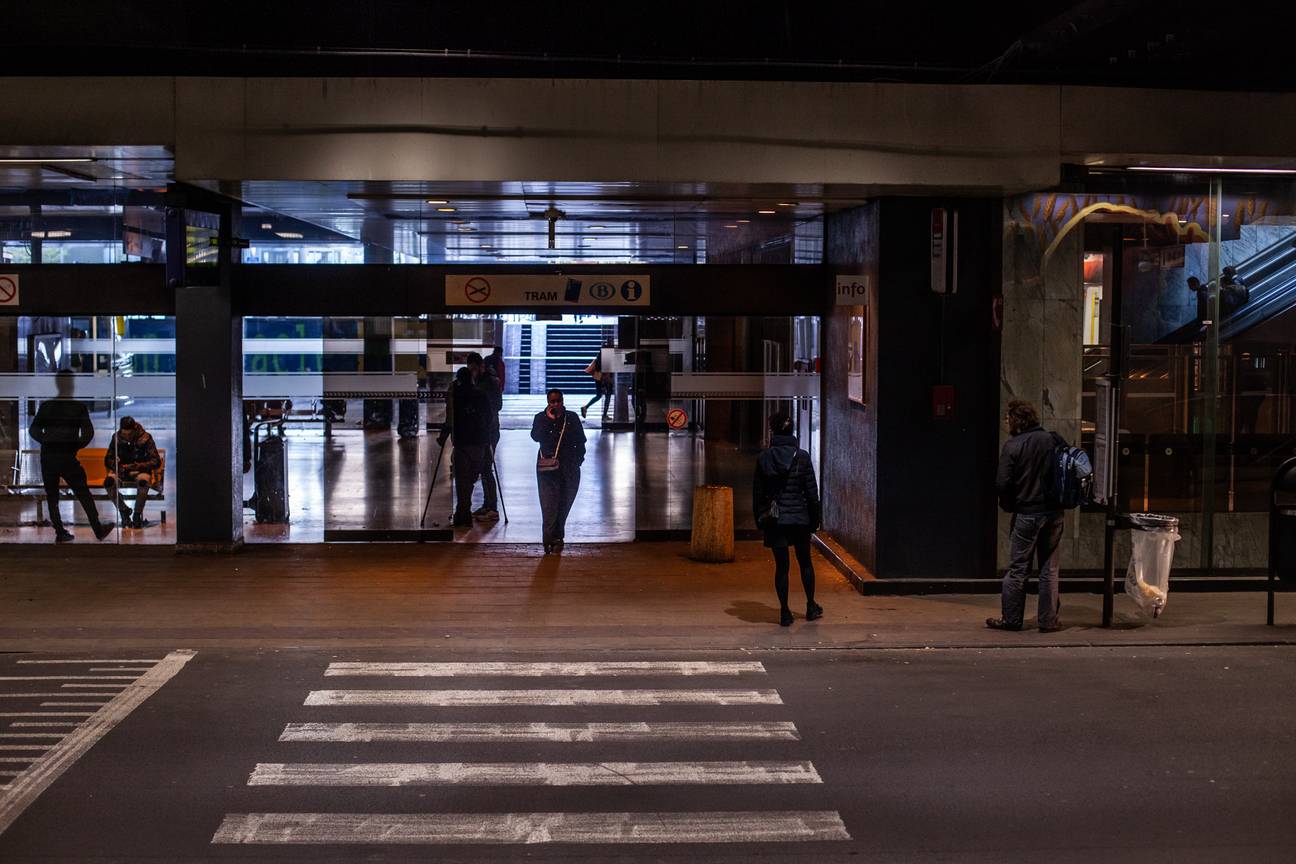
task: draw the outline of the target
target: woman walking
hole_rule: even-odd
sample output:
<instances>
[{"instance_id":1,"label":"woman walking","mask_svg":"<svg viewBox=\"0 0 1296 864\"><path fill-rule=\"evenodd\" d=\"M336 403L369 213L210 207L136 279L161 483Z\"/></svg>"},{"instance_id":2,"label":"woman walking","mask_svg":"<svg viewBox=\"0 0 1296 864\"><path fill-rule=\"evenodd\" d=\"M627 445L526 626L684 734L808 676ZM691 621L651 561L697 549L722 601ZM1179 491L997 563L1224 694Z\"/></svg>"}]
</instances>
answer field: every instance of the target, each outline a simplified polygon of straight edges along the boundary
<instances>
[{"instance_id":1,"label":"woman walking","mask_svg":"<svg viewBox=\"0 0 1296 864\"><path fill-rule=\"evenodd\" d=\"M788 604L790 562L789 549L794 549L806 598L806 621L812 621L821 617L824 611L814 600L815 579L810 552L810 537L820 526L821 510L814 470L808 453L800 448L792 432L793 422L787 413L780 412L771 416L769 422L770 444L758 457L753 480L753 507L757 524L764 531L764 545L772 550L775 562L775 586L780 605L780 626L790 626L794 619Z\"/></svg>"},{"instance_id":2,"label":"woman walking","mask_svg":"<svg viewBox=\"0 0 1296 864\"><path fill-rule=\"evenodd\" d=\"M564 408L563 392L552 389L547 392L547 409L534 416L531 437L540 445L537 460L537 480L542 517L542 537L545 554L560 551L564 543L565 525L579 487L581 466L585 456L586 440L580 417Z\"/></svg>"}]
</instances>

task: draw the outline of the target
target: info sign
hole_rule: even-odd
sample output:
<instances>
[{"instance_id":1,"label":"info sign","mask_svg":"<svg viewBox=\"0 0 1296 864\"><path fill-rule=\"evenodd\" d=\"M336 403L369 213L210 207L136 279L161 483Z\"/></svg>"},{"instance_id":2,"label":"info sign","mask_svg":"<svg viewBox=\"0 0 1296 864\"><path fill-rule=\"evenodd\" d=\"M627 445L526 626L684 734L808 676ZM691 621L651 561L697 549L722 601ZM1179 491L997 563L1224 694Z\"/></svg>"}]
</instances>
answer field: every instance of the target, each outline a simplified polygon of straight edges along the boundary
<instances>
[{"instance_id":1,"label":"info sign","mask_svg":"<svg viewBox=\"0 0 1296 864\"><path fill-rule=\"evenodd\" d=\"M570 276L559 274L463 274L445 276L445 304L449 307L646 307L650 305L651 295L650 277L646 275L592 275Z\"/></svg>"}]
</instances>

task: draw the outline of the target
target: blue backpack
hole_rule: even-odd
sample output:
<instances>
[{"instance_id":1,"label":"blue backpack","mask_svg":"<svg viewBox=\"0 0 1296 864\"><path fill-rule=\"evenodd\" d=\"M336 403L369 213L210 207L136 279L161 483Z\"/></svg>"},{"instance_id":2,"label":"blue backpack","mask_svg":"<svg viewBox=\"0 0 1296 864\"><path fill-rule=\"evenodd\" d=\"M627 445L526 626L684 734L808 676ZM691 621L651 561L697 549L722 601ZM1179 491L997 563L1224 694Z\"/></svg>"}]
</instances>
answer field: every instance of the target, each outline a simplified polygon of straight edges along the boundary
<instances>
[{"instance_id":1,"label":"blue backpack","mask_svg":"<svg viewBox=\"0 0 1296 864\"><path fill-rule=\"evenodd\" d=\"M1061 436L1051 432L1055 445L1054 456L1055 471L1052 498L1063 509L1073 509L1092 501L1093 493L1094 473L1092 463L1087 453L1082 448L1070 446Z\"/></svg>"}]
</instances>

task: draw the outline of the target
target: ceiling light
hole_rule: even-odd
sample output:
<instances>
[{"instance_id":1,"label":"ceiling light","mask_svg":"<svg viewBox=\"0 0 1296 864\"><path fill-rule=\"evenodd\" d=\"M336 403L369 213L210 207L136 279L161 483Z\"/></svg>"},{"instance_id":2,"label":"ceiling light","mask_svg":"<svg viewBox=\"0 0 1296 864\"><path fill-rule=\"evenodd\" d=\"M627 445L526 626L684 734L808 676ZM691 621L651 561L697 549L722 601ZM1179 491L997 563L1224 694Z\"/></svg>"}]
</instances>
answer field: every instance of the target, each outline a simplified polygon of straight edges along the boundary
<instances>
[{"instance_id":1,"label":"ceiling light","mask_svg":"<svg viewBox=\"0 0 1296 864\"><path fill-rule=\"evenodd\" d=\"M303 235L299 232L279 231L275 231L275 235L284 239L303 239Z\"/></svg>"},{"instance_id":2,"label":"ceiling light","mask_svg":"<svg viewBox=\"0 0 1296 864\"><path fill-rule=\"evenodd\" d=\"M0 157L0 164L23 165L57 164L80 163L90 163L98 160L91 157L68 157L34 158Z\"/></svg>"},{"instance_id":3,"label":"ceiling light","mask_svg":"<svg viewBox=\"0 0 1296 864\"><path fill-rule=\"evenodd\" d=\"M604 230L605 226L601 225L591 225L587 227L590 230Z\"/></svg>"},{"instance_id":4,"label":"ceiling light","mask_svg":"<svg viewBox=\"0 0 1296 864\"><path fill-rule=\"evenodd\" d=\"M734 229L738 228L738 224L727 224L723 226L727 229Z\"/></svg>"},{"instance_id":5,"label":"ceiling light","mask_svg":"<svg viewBox=\"0 0 1296 864\"><path fill-rule=\"evenodd\" d=\"M1254 174L1296 174L1296 169L1262 168L1223 168L1201 167L1171 167L1149 166L1128 166L1127 170L1134 171L1165 173Z\"/></svg>"},{"instance_id":6,"label":"ceiling light","mask_svg":"<svg viewBox=\"0 0 1296 864\"><path fill-rule=\"evenodd\" d=\"M789 203L781 202L776 206L783 207L793 207L798 206L794 203Z\"/></svg>"},{"instance_id":7,"label":"ceiling light","mask_svg":"<svg viewBox=\"0 0 1296 864\"><path fill-rule=\"evenodd\" d=\"M431 200L427 200L426 203L430 205L443 205L448 204L448 200L440 200L435 199Z\"/></svg>"},{"instance_id":8,"label":"ceiling light","mask_svg":"<svg viewBox=\"0 0 1296 864\"><path fill-rule=\"evenodd\" d=\"M480 248L485 249L489 249L491 248L491 244L483 243Z\"/></svg>"},{"instance_id":9,"label":"ceiling light","mask_svg":"<svg viewBox=\"0 0 1296 864\"><path fill-rule=\"evenodd\" d=\"M677 248L679 250L685 250L689 249L689 245L678 245Z\"/></svg>"},{"instance_id":10,"label":"ceiling light","mask_svg":"<svg viewBox=\"0 0 1296 864\"><path fill-rule=\"evenodd\" d=\"M775 210L767 209L763 209L756 211L761 215L773 215L777 212Z\"/></svg>"},{"instance_id":11,"label":"ceiling light","mask_svg":"<svg viewBox=\"0 0 1296 864\"><path fill-rule=\"evenodd\" d=\"M750 223L750 219L737 219L736 222L740 224L745 224Z\"/></svg>"},{"instance_id":12,"label":"ceiling light","mask_svg":"<svg viewBox=\"0 0 1296 864\"><path fill-rule=\"evenodd\" d=\"M71 237L73 233L69 230L50 230L44 233L47 239L54 239Z\"/></svg>"},{"instance_id":13,"label":"ceiling light","mask_svg":"<svg viewBox=\"0 0 1296 864\"><path fill-rule=\"evenodd\" d=\"M472 232L476 230L474 227L466 225L461 225L459 229L463 232Z\"/></svg>"},{"instance_id":14,"label":"ceiling light","mask_svg":"<svg viewBox=\"0 0 1296 864\"><path fill-rule=\"evenodd\" d=\"M262 230L273 230L273 224L268 222L263 222L260 226Z\"/></svg>"},{"instance_id":15,"label":"ceiling light","mask_svg":"<svg viewBox=\"0 0 1296 864\"><path fill-rule=\"evenodd\" d=\"M441 212L446 213L456 212L456 208L445 206L437 207L437 212Z\"/></svg>"}]
</instances>

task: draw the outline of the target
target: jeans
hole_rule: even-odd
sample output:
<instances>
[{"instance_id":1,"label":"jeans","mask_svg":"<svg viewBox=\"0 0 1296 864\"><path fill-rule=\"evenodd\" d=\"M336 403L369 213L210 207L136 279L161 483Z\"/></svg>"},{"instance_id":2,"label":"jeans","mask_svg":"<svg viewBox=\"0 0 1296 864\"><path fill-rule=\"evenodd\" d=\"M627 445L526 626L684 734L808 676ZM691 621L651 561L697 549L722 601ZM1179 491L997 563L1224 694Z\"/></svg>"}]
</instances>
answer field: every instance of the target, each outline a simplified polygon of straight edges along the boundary
<instances>
[{"instance_id":1,"label":"jeans","mask_svg":"<svg viewBox=\"0 0 1296 864\"><path fill-rule=\"evenodd\" d=\"M455 513L452 521L459 523L470 523L472 519L472 496L477 479L482 476L486 504L494 508L496 493L493 473L487 481L485 477L485 467L489 464L490 452L489 444L479 445L456 445L453 456L456 503Z\"/></svg>"},{"instance_id":2,"label":"jeans","mask_svg":"<svg viewBox=\"0 0 1296 864\"><path fill-rule=\"evenodd\" d=\"M120 478L116 475L111 473L106 476L103 485L115 502L119 512L125 521L142 523L144 510L147 500L148 493L151 488L148 475L127 473L122 474ZM120 491L122 485L128 488L134 488L136 492L134 500L134 513L128 508Z\"/></svg>"},{"instance_id":3,"label":"jeans","mask_svg":"<svg viewBox=\"0 0 1296 864\"><path fill-rule=\"evenodd\" d=\"M557 471L537 472L537 480L542 516L542 542L547 545L565 539L565 525L577 493L580 481L580 470L578 466L572 468L560 467Z\"/></svg>"},{"instance_id":4,"label":"jeans","mask_svg":"<svg viewBox=\"0 0 1296 864\"><path fill-rule=\"evenodd\" d=\"M64 480L85 512L92 527L98 531L101 522L88 486L87 476L83 467L76 458L75 451L56 450L47 447L42 449L40 459L41 469L51 524L56 532L64 530L59 507L60 477Z\"/></svg>"},{"instance_id":5,"label":"jeans","mask_svg":"<svg viewBox=\"0 0 1296 864\"><path fill-rule=\"evenodd\" d=\"M1025 607L1026 582L1034 569L1038 577L1038 625L1042 627L1058 626L1059 594L1059 566L1060 544L1064 529L1064 517L1061 512L1036 514L1014 514L1010 531L1011 543L1009 564L1003 579L1002 592L1002 618L1006 625L1022 626Z\"/></svg>"}]
</instances>

